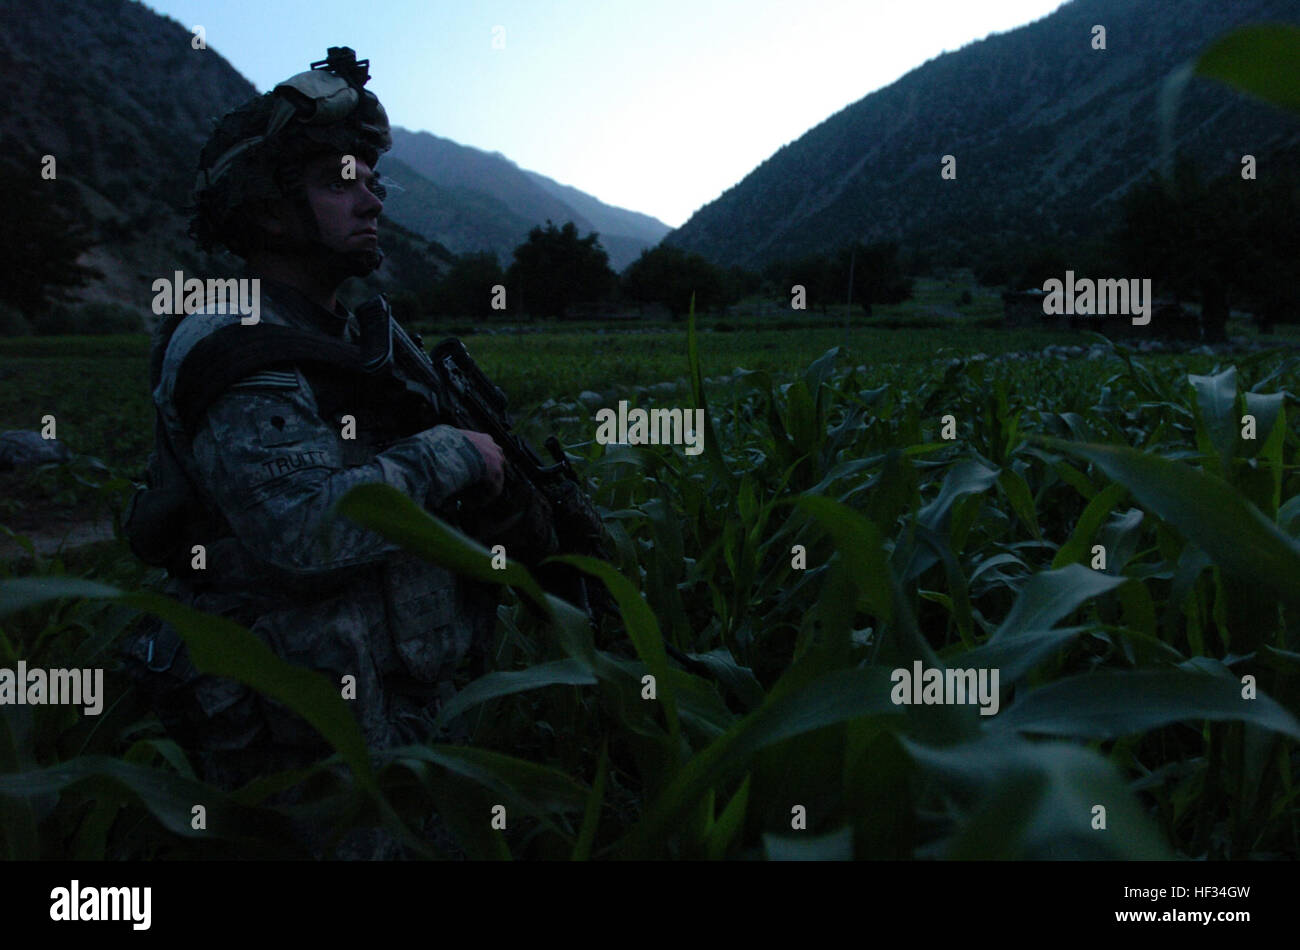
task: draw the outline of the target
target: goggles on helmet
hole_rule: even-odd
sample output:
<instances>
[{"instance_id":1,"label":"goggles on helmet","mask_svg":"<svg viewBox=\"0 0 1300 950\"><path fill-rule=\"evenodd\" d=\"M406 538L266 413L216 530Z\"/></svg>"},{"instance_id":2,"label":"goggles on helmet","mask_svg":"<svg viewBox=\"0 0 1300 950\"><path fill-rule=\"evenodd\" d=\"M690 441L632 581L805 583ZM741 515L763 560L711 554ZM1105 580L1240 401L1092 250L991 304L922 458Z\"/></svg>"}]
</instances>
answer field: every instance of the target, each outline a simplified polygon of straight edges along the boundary
<instances>
[{"instance_id":1,"label":"goggles on helmet","mask_svg":"<svg viewBox=\"0 0 1300 950\"><path fill-rule=\"evenodd\" d=\"M380 151L386 150L391 142L387 113L374 94L362 88L368 80L368 60L357 61L351 48L330 48L328 59L314 63L309 71L302 72L275 86L271 93L276 99L265 133L248 138L227 150L208 168L200 171L196 183L196 192L209 187L226 173L241 153L273 138L293 120L308 128L318 128L344 122L357 113L355 123L362 137L373 139Z\"/></svg>"}]
</instances>

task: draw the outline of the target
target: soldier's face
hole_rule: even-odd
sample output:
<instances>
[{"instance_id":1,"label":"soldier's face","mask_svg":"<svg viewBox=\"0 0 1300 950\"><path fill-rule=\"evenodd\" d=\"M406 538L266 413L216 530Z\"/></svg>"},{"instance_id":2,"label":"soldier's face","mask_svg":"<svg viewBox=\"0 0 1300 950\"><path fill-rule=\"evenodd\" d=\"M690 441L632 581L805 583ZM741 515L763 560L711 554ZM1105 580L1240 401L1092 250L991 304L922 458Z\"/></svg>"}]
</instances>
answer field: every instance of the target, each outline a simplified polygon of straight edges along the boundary
<instances>
[{"instance_id":1,"label":"soldier's face","mask_svg":"<svg viewBox=\"0 0 1300 950\"><path fill-rule=\"evenodd\" d=\"M355 163L355 178L343 177L344 166L340 156L324 156L310 162L305 170L304 181L307 198L316 218L322 242L334 250L346 253L378 247L377 221L384 204L370 189L378 178L369 165L358 159Z\"/></svg>"}]
</instances>

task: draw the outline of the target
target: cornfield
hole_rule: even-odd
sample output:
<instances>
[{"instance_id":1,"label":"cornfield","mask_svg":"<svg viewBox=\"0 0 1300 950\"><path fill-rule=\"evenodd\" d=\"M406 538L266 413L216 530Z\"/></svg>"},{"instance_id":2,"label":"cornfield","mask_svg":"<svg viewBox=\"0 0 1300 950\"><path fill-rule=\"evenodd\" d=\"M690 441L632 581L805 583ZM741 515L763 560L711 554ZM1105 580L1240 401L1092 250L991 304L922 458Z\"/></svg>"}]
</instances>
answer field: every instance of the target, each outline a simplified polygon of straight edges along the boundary
<instances>
[{"instance_id":1,"label":"cornfield","mask_svg":"<svg viewBox=\"0 0 1300 950\"><path fill-rule=\"evenodd\" d=\"M440 717L468 723L470 742L368 751L336 683L281 662L246 628L187 609L148 589L138 569L107 560L80 568L36 555L29 570L0 582L0 666L110 667L113 644L146 613L176 624L200 670L233 677L291 707L328 739L336 754L309 770L265 776L231 795L206 785L124 679L110 674L105 713L92 719L64 706L0 707L0 841L8 858L186 858L295 855L288 827L306 821L338 831L381 825L419 856L442 855L412 829L435 811L468 858L991 858L1240 859L1300 855L1300 641L1300 434L1287 418L1300 357L1263 351L1199 376L1112 345L1113 357L1081 364L954 359L916 383L869 386L860 368L838 366L834 348L787 383L753 371L706 391L692 321L688 352L690 404L706 409L705 453L691 458L668 446L595 444L579 403L551 407L571 422L570 458L589 479L614 543L611 560L568 558L612 595L622 620L594 629L577 609L544 593L522 565L494 571L489 552L384 485L357 488L336 511L445 566L503 588L492 670L463 687ZM970 703L896 703L895 670L997 670L998 704L992 716ZM295 805L269 804L278 791L300 788Z\"/></svg>"}]
</instances>

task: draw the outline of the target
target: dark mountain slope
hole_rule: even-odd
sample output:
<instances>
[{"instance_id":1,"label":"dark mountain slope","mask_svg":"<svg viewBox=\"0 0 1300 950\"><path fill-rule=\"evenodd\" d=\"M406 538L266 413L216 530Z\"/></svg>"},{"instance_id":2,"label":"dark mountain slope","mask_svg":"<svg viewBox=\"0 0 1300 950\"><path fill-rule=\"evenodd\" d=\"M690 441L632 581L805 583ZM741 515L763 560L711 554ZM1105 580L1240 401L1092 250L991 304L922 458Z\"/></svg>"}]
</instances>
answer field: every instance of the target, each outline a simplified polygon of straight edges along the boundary
<instances>
[{"instance_id":1,"label":"dark mountain slope","mask_svg":"<svg viewBox=\"0 0 1300 950\"><path fill-rule=\"evenodd\" d=\"M0 152L10 173L29 174L38 182L39 207L78 223L94 244L79 260L105 275L77 293L82 299L119 301L149 314L153 280L181 268L189 276L237 273L242 265L229 255L200 255L185 232L198 153L219 116L258 92L215 48L193 49L191 29L132 0L42 0L38 4L0 0L0 88L7 104L0 114ZM432 240L456 252L492 249L506 262L532 226L572 220L591 231L591 222L509 160L427 135L394 129L398 147L379 164L396 186L384 212L387 221L407 226L386 228L384 244L390 254L377 279L393 292L423 286L445 260L428 249ZM606 245L625 263L669 230L660 224L661 232L632 240L611 231ZM56 157L57 179L39 182L43 155ZM433 181L401 160L407 150L434 173ZM609 208L610 220L641 217ZM600 205L576 190L566 198ZM303 68L324 50L304 52ZM4 272L5 280L23 280L25 275Z\"/></svg>"},{"instance_id":2,"label":"dark mountain slope","mask_svg":"<svg viewBox=\"0 0 1300 950\"><path fill-rule=\"evenodd\" d=\"M666 241L725 264L759 265L769 260L823 251L854 239L895 239L949 257L970 253L991 240L1088 235L1107 222L1111 201L1158 163L1160 140L1156 98L1168 73L1230 27L1248 21L1300 19L1298 0L1076 0L1042 20L939 57L841 111L773 155L737 185L698 212ZM1263 155L1300 141L1300 129L1292 118L1206 82L1195 81L1183 101L1175 136L1177 147L1215 175L1234 169L1244 153ZM957 160L957 179L940 178L941 159L951 153ZM1107 50L1091 49L1092 25L1107 27Z\"/></svg>"}]
</instances>

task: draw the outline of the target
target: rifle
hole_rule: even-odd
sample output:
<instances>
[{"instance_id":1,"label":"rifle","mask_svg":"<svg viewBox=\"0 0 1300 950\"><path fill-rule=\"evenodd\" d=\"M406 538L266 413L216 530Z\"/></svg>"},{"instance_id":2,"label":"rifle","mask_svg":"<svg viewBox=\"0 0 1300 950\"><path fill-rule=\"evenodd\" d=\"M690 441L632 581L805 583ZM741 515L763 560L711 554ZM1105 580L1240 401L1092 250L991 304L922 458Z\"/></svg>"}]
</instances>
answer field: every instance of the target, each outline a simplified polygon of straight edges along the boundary
<instances>
[{"instance_id":1,"label":"rifle","mask_svg":"<svg viewBox=\"0 0 1300 950\"><path fill-rule=\"evenodd\" d=\"M371 368L387 353L414 383L415 390L431 408L434 416L459 428L490 434L505 454L505 487L489 508L494 512L503 509L507 514L493 526L472 516L464 527L479 540L489 544L498 538L513 541L506 550L531 569L544 589L581 608L596 628L604 616L622 624L620 611L603 584L588 585L585 574L564 564L538 564L550 554L578 554L609 560L609 537L591 500L588 487L573 468L554 434L544 442L555 463L546 466L524 438L513 432L506 394L481 371L459 339L449 338L436 345L431 359L417 333L413 340L391 316L386 297L382 294L358 307L362 352ZM716 678L716 673L707 665L686 655L665 639L665 652L682 666L698 675Z\"/></svg>"},{"instance_id":2,"label":"rifle","mask_svg":"<svg viewBox=\"0 0 1300 950\"><path fill-rule=\"evenodd\" d=\"M544 588L583 609L593 621L612 606L600 584L595 605L583 574L567 565L539 565L540 561L553 554L578 554L607 559L607 534L589 495L588 487L571 465L558 440L552 434L544 444L555 462L546 465L525 439L514 431L505 393L482 372L459 339L449 338L436 345L431 359L417 337L414 341L392 317L383 294L357 308L364 352L386 351L443 423L490 435L502 449L505 457L505 484L502 492L486 506L475 507L461 503L461 522L467 532L486 544L502 543L510 557L530 567ZM390 335L385 346L381 333Z\"/></svg>"}]
</instances>

